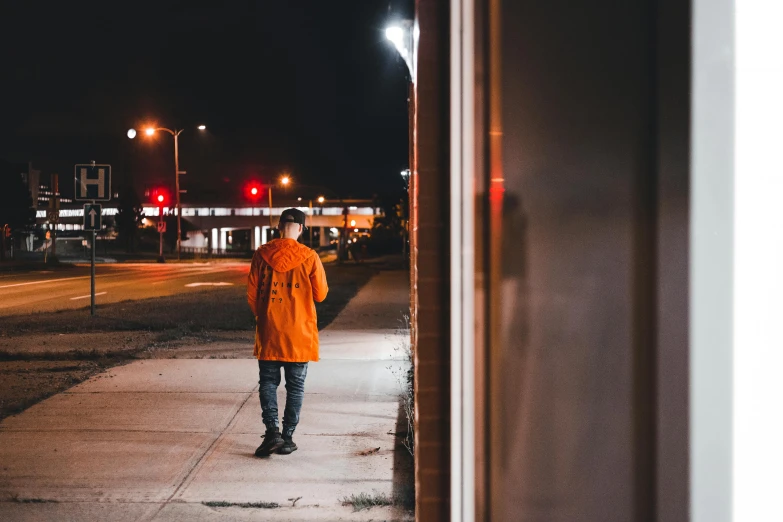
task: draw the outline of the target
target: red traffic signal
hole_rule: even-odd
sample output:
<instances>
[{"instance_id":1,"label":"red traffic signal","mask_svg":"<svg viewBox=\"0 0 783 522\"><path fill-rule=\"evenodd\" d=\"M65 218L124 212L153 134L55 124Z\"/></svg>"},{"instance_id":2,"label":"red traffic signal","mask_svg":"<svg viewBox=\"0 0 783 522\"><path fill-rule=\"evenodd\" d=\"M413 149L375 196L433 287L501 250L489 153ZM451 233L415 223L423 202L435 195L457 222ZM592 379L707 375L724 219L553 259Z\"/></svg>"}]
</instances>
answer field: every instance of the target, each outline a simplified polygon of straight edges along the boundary
<instances>
[{"instance_id":1,"label":"red traffic signal","mask_svg":"<svg viewBox=\"0 0 783 522\"><path fill-rule=\"evenodd\" d=\"M169 201L169 197L168 192L165 188L158 187L151 190L150 194L153 204L160 207L166 206Z\"/></svg>"},{"instance_id":2,"label":"red traffic signal","mask_svg":"<svg viewBox=\"0 0 783 522\"><path fill-rule=\"evenodd\" d=\"M246 199L252 202L257 202L262 198L263 192L263 187L261 183L253 181L246 183L244 191Z\"/></svg>"}]
</instances>

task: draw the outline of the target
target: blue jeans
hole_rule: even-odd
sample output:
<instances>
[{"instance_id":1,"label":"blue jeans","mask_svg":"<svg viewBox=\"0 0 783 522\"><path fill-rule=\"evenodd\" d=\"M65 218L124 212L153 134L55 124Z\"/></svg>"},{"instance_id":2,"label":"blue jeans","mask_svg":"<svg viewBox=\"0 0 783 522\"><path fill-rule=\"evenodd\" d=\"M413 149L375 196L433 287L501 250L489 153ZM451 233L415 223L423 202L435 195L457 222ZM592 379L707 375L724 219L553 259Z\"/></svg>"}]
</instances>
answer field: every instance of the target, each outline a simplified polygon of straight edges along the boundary
<instances>
[{"instance_id":1,"label":"blue jeans","mask_svg":"<svg viewBox=\"0 0 783 522\"><path fill-rule=\"evenodd\" d=\"M291 437L298 423L304 396L304 384L307 373L308 363L299 363L259 360L259 393L263 422L268 429L278 427L278 415L277 390L281 381L281 367L285 372L286 402L283 420L283 436Z\"/></svg>"}]
</instances>

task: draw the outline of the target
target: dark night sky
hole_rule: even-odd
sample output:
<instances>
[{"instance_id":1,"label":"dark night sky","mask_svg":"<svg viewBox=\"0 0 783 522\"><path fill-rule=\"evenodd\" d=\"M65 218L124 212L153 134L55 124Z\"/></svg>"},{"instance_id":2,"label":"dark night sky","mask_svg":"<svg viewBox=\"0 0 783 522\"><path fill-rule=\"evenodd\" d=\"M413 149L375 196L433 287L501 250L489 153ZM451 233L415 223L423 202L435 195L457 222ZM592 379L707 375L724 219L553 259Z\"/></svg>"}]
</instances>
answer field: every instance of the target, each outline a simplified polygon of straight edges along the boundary
<instances>
[{"instance_id":1,"label":"dark night sky","mask_svg":"<svg viewBox=\"0 0 783 522\"><path fill-rule=\"evenodd\" d=\"M189 172L182 182L190 200L212 200L239 197L246 179L269 180L287 169L299 183L330 187L345 197L394 193L402 189L400 170L407 167L407 69L383 34L389 20L412 16L412 0L223 1L45 2L8 0L0 5L0 159L21 162L32 160L46 175L59 170L62 185L69 185L74 163L112 163L114 191L131 182L140 193L147 184L173 183L173 139L165 134L128 140L126 130L156 121L161 126L186 128L180 138L180 168ZM207 133L195 129L199 123L207 124Z\"/></svg>"}]
</instances>

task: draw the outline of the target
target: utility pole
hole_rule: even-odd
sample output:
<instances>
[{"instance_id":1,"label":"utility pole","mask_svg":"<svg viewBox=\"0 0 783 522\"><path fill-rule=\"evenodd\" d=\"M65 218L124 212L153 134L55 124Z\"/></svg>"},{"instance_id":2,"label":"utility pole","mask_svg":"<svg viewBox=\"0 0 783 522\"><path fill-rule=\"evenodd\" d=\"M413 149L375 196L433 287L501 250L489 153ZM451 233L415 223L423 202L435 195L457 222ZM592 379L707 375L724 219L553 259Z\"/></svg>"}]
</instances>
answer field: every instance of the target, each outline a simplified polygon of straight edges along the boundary
<instances>
[{"instance_id":1,"label":"utility pole","mask_svg":"<svg viewBox=\"0 0 783 522\"><path fill-rule=\"evenodd\" d=\"M349 211L347 206L345 206L342 212L344 220L343 226L340 231L340 235L338 243L338 263L341 264L344 260L344 258L347 259L347 248L348 224L348 219Z\"/></svg>"},{"instance_id":2,"label":"utility pole","mask_svg":"<svg viewBox=\"0 0 783 522\"><path fill-rule=\"evenodd\" d=\"M57 225L59 221L59 212L60 204L58 195L59 191L58 174L51 174L51 191L50 206L53 211L53 215L56 216L54 223L54 227L52 230L52 241L51 258L53 262L56 262L56 247Z\"/></svg>"},{"instance_id":3,"label":"utility pole","mask_svg":"<svg viewBox=\"0 0 783 522\"><path fill-rule=\"evenodd\" d=\"M179 170L178 151L178 137L183 129L176 130L172 133L174 138L176 182L176 202L177 224L177 259L181 261L181 215L180 194L181 194L179 178L180 174L184 174L187 172Z\"/></svg>"},{"instance_id":4,"label":"utility pole","mask_svg":"<svg viewBox=\"0 0 783 522\"><path fill-rule=\"evenodd\" d=\"M95 301L96 283L95 260L96 238L96 230L93 229L91 233L92 244L91 245L91 313L90 311L91 316L95 316L95 311L96 305Z\"/></svg>"},{"instance_id":5,"label":"utility pole","mask_svg":"<svg viewBox=\"0 0 783 522\"><path fill-rule=\"evenodd\" d=\"M272 233L273 224L272 211L272 186L270 185L268 189L268 197L269 211L270 237Z\"/></svg>"},{"instance_id":6,"label":"utility pole","mask_svg":"<svg viewBox=\"0 0 783 522\"><path fill-rule=\"evenodd\" d=\"M159 255L158 262L164 262L163 247L163 235L164 237L163 228L163 207L159 207L159 218L158 222L159 240Z\"/></svg>"},{"instance_id":7,"label":"utility pole","mask_svg":"<svg viewBox=\"0 0 783 522\"><path fill-rule=\"evenodd\" d=\"M148 136L154 135L156 131L163 131L167 132L173 136L174 140L175 169L176 199L177 229L177 253L178 261L181 257L181 215L180 194L188 192L185 190L180 190L179 176L187 173L179 170L178 149L178 137L184 129L176 129L172 130L164 127L155 128L151 127L144 130ZM135 129L129 129L127 136L133 140L137 134ZM198 128L201 132L206 129L206 125L199 125Z\"/></svg>"}]
</instances>

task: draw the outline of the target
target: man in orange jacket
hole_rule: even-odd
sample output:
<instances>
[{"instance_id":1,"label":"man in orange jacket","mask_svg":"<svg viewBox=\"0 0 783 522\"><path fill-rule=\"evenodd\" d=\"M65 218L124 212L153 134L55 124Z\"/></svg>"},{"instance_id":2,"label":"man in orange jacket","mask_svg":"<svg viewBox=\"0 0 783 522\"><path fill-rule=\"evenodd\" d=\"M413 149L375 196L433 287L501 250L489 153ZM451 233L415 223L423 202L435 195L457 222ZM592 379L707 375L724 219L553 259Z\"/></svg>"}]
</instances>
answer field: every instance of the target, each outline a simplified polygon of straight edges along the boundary
<instances>
[{"instance_id":1,"label":"man in orange jacket","mask_svg":"<svg viewBox=\"0 0 783 522\"><path fill-rule=\"evenodd\" d=\"M278 226L281 237L259 247L254 255L248 277L247 294L248 303L256 318L256 328L254 354L258 359L259 371L259 391L263 422L266 427L263 443L256 449L255 456L266 457L273 453L289 454L298 448L291 438L298 423L304 395L304 385L309 361L319 361L319 343L315 302L323 302L328 292L325 271L317 252L297 242L305 225L305 213L291 207L282 212ZM282 435L278 427L277 389L281 380L281 368L285 373L286 400Z\"/></svg>"}]
</instances>

